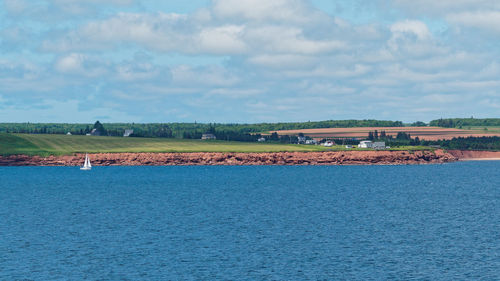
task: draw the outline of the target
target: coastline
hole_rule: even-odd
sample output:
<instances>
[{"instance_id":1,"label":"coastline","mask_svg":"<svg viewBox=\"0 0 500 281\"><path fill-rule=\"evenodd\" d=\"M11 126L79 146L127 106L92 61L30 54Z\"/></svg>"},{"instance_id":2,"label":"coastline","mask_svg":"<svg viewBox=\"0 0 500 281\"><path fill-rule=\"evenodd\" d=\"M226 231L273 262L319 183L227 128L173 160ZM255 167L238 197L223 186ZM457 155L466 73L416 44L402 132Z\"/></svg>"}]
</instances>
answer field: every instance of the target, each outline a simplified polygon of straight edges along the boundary
<instances>
[{"instance_id":1,"label":"coastline","mask_svg":"<svg viewBox=\"0 0 500 281\"><path fill-rule=\"evenodd\" d=\"M455 162L461 158L443 150L434 151L340 151L318 152L286 152L264 153L140 153L111 153L89 154L93 166L167 166L178 165L189 166L222 165L229 166L258 165L262 166L267 165L398 165L421 164L435 164ZM0 166L81 166L85 157L85 153L66 156L50 156L46 157L21 155L0 156Z\"/></svg>"},{"instance_id":2,"label":"coastline","mask_svg":"<svg viewBox=\"0 0 500 281\"><path fill-rule=\"evenodd\" d=\"M499 161L500 159L500 151L472 151L454 150L450 150L447 152L456 157L461 161Z\"/></svg>"}]
</instances>

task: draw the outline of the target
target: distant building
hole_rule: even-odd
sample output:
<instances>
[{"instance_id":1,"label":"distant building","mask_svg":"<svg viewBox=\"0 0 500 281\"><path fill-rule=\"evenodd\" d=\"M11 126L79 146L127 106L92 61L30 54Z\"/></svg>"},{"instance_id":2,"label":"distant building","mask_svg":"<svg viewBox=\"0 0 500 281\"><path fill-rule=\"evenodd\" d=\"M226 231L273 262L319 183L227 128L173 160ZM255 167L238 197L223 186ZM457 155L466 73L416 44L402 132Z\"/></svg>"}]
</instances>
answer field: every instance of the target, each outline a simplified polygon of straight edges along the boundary
<instances>
[{"instance_id":1,"label":"distant building","mask_svg":"<svg viewBox=\"0 0 500 281\"><path fill-rule=\"evenodd\" d=\"M353 147L353 145L346 145L345 148L348 149L352 149Z\"/></svg>"},{"instance_id":2,"label":"distant building","mask_svg":"<svg viewBox=\"0 0 500 281\"><path fill-rule=\"evenodd\" d=\"M336 144L332 141L325 141L327 142L323 143L323 146L327 147L331 147L335 145Z\"/></svg>"},{"instance_id":3,"label":"distant building","mask_svg":"<svg viewBox=\"0 0 500 281\"><path fill-rule=\"evenodd\" d=\"M297 142L300 144L302 144L306 142L306 137L304 136L298 136L297 138Z\"/></svg>"},{"instance_id":4,"label":"distant building","mask_svg":"<svg viewBox=\"0 0 500 281\"><path fill-rule=\"evenodd\" d=\"M201 139L204 140L216 140L216 136L213 134L203 134Z\"/></svg>"},{"instance_id":5,"label":"distant building","mask_svg":"<svg viewBox=\"0 0 500 281\"><path fill-rule=\"evenodd\" d=\"M96 129L93 129L90 134L93 136L101 136L101 132Z\"/></svg>"},{"instance_id":6,"label":"distant building","mask_svg":"<svg viewBox=\"0 0 500 281\"><path fill-rule=\"evenodd\" d=\"M256 141L260 142L264 142L267 140L263 137L260 138Z\"/></svg>"},{"instance_id":7,"label":"distant building","mask_svg":"<svg viewBox=\"0 0 500 281\"><path fill-rule=\"evenodd\" d=\"M317 140L311 139L313 140L306 140L305 143L307 145L316 145L318 143Z\"/></svg>"},{"instance_id":8,"label":"distant building","mask_svg":"<svg viewBox=\"0 0 500 281\"><path fill-rule=\"evenodd\" d=\"M359 145L357 146L360 148L371 148L373 147L373 143L372 141L368 141L364 140L366 141L361 141Z\"/></svg>"},{"instance_id":9,"label":"distant building","mask_svg":"<svg viewBox=\"0 0 500 281\"><path fill-rule=\"evenodd\" d=\"M375 142L364 140L366 141L361 141L358 147L361 148L382 149L385 149L386 147L385 142Z\"/></svg>"},{"instance_id":10,"label":"distant building","mask_svg":"<svg viewBox=\"0 0 500 281\"><path fill-rule=\"evenodd\" d=\"M71 132L67 132L66 136L67 135L72 135L72 133Z\"/></svg>"},{"instance_id":11,"label":"distant building","mask_svg":"<svg viewBox=\"0 0 500 281\"><path fill-rule=\"evenodd\" d=\"M131 129L127 129L127 131L126 129L123 135L123 137L130 137L134 132L135 131Z\"/></svg>"}]
</instances>

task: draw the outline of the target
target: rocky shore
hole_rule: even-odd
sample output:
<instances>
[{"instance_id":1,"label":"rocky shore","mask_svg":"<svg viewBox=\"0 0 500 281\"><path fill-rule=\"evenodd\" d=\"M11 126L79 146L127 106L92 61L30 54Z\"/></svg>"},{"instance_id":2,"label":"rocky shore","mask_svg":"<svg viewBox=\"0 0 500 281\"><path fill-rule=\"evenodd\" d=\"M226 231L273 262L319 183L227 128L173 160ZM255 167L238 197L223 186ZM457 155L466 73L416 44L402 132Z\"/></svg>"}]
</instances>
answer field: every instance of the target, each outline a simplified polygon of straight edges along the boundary
<instances>
[{"instance_id":1,"label":"rocky shore","mask_svg":"<svg viewBox=\"0 0 500 281\"><path fill-rule=\"evenodd\" d=\"M447 152L461 160L467 161L474 160L500 160L500 151L472 151L454 150L450 150Z\"/></svg>"},{"instance_id":2,"label":"rocky shore","mask_svg":"<svg viewBox=\"0 0 500 281\"><path fill-rule=\"evenodd\" d=\"M268 153L105 153L89 155L94 166L154 166L177 165L384 165L425 164L444 163L457 161L459 158L442 150L433 151L358 151L318 152L290 152ZM20 155L0 156L0 166L77 166L82 165L85 156L81 154L69 156L53 156L45 157Z\"/></svg>"}]
</instances>

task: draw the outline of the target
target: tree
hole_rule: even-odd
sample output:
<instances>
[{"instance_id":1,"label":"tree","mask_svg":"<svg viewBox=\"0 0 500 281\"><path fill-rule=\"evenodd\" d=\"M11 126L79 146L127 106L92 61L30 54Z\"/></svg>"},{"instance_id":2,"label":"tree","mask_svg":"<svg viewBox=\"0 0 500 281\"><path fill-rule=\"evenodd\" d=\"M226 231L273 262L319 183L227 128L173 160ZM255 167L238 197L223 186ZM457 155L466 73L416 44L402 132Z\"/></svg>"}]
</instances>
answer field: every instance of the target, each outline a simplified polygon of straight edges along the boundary
<instances>
[{"instance_id":1,"label":"tree","mask_svg":"<svg viewBox=\"0 0 500 281\"><path fill-rule=\"evenodd\" d=\"M93 127L93 128L96 129L96 133L97 132L101 135L106 135L106 131L103 125L98 121L96 121Z\"/></svg>"},{"instance_id":2,"label":"tree","mask_svg":"<svg viewBox=\"0 0 500 281\"><path fill-rule=\"evenodd\" d=\"M424 122L420 121L417 121L413 123L409 126L416 127L424 127L428 125Z\"/></svg>"},{"instance_id":3,"label":"tree","mask_svg":"<svg viewBox=\"0 0 500 281\"><path fill-rule=\"evenodd\" d=\"M374 135L372 131L370 131L368 135L368 139L370 140L374 140Z\"/></svg>"},{"instance_id":4,"label":"tree","mask_svg":"<svg viewBox=\"0 0 500 281\"><path fill-rule=\"evenodd\" d=\"M272 141L279 141L280 139L280 138L277 132L273 132L270 137L269 139Z\"/></svg>"}]
</instances>

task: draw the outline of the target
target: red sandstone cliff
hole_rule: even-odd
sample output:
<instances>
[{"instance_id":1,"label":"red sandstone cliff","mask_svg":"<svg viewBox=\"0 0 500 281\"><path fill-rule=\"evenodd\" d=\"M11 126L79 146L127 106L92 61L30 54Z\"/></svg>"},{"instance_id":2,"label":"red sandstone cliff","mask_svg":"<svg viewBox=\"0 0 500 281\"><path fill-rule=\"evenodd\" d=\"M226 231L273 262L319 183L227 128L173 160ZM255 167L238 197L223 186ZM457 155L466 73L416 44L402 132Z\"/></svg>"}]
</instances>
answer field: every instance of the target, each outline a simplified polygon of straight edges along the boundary
<instances>
[{"instance_id":1,"label":"red sandstone cliff","mask_svg":"<svg viewBox=\"0 0 500 281\"><path fill-rule=\"evenodd\" d=\"M418 164L443 163L457 161L457 157L442 150L436 150L435 152L427 151L417 151L413 152L403 151L350 151L328 152L290 152L268 153L106 153L89 155L94 166L135 166L148 165L152 166L173 165L362 165L385 164ZM69 156L52 156L46 157L18 155L0 157L0 166L78 166L83 164L84 154Z\"/></svg>"},{"instance_id":2,"label":"red sandstone cliff","mask_svg":"<svg viewBox=\"0 0 500 281\"><path fill-rule=\"evenodd\" d=\"M500 151L470 151L454 150L450 150L447 152L461 160L483 160L496 159L500 159Z\"/></svg>"}]
</instances>

